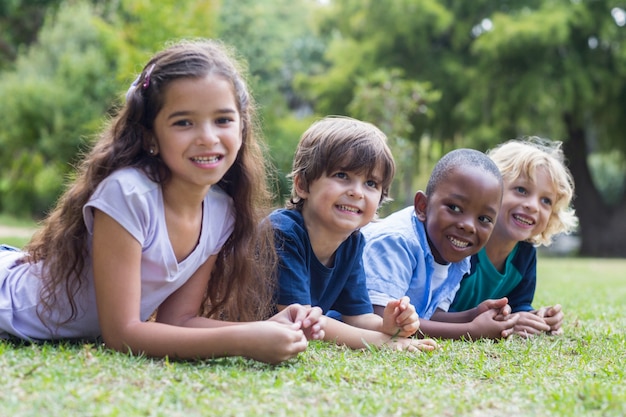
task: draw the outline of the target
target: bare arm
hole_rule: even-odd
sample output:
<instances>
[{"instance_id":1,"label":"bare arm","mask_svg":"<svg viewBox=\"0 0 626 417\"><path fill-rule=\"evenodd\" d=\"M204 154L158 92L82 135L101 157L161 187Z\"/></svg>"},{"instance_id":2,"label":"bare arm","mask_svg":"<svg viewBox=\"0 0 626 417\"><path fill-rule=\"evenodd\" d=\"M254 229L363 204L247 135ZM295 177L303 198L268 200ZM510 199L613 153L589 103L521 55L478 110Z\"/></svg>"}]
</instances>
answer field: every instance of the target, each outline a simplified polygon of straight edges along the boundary
<instances>
[{"instance_id":1,"label":"bare arm","mask_svg":"<svg viewBox=\"0 0 626 417\"><path fill-rule=\"evenodd\" d=\"M355 349L362 349L367 347L367 345L380 347L387 346L399 349L412 351L419 350L424 350L428 351L436 348L436 342L429 340L422 340L412 339L390 335L375 329L381 329L382 325L382 318L374 314L366 314L355 316L344 316L345 323L331 318L327 318L324 340L329 341ZM280 310L286 306L279 305L278 308Z\"/></svg>"},{"instance_id":2,"label":"bare arm","mask_svg":"<svg viewBox=\"0 0 626 417\"><path fill-rule=\"evenodd\" d=\"M290 326L276 321L245 323L230 323L198 317L197 314L215 259L211 258L195 272L192 277L160 306L156 322L142 322L140 318L140 303L141 287L140 266L142 251L140 244L120 225L107 215L96 209L94 221L93 262L96 297L100 325L104 342L114 350L129 351L159 357L166 356L191 359L224 356L244 356L265 362L276 363L291 358L306 348L307 342L298 322Z\"/></svg>"},{"instance_id":3,"label":"bare arm","mask_svg":"<svg viewBox=\"0 0 626 417\"><path fill-rule=\"evenodd\" d=\"M390 335L379 331L356 327L353 325L332 319L329 319L326 328L326 335L325 340L329 341L333 341L338 344L347 346L353 349L362 349L369 345L381 347L388 346L396 349L414 351L418 350L429 351L435 349L437 346L435 342L429 339L423 340L409 338ZM375 316L381 321L380 317L373 314L367 316ZM351 320L352 324L359 321ZM359 316L349 316L352 319Z\"/></svg>"},{"instance_id":4,"label":"bare arm","mask_svg":"<svg viewBox=\"0 0 626 417\"><path fill-rule=\"evenodd\" d=\"M508 315L502 318L499 311L495 309L490 309L475 317L473 320L465 323L451 322L445 321L450 314L439 310L434 313L430 320L421 319L420 333L427 336L432 337L451 339L457 339L466 338L472 340L483 338L496 339L508 337L513 332L514 326L518 319L517 315Z\"/></svg>"}]
</instances>

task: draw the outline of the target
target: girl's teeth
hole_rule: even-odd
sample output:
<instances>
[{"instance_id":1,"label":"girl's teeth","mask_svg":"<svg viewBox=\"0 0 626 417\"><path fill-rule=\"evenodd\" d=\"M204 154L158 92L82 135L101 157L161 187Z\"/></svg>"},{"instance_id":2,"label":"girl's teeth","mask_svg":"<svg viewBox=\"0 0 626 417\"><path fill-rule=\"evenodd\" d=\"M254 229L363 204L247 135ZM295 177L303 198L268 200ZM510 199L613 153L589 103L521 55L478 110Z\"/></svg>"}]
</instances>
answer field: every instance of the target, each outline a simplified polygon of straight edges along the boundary
<instances>
[{"instance_id":1,"label":"girl's teeth","mask_svg":"<svg viewBox=\"0 0 626 417\"><path fill-rule=\"evenodd\" d=\"M214 157L200 157L192 158L194 162L203 163L213 163L218 161L220 157L216 156L212 156Z\"/></svg>"}]
</instances>

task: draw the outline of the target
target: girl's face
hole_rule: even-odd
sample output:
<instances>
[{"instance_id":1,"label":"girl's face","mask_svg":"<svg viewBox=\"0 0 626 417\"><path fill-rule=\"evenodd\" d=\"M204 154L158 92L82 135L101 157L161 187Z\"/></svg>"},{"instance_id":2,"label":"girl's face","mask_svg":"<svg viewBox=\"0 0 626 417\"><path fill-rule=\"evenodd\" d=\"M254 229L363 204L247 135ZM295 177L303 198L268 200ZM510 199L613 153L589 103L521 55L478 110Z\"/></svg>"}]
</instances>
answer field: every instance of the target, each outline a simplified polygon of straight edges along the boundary
<instances>
[{"instance_id":1,"label":"girl's face","mask_svg":"<svg viewBox=\"0 0 626 417\"><path fill-rule=\"evenodd\" d=\"M378 208L382 192L382 181L380 170L377 169L370 175L340 169L323 175L309 184L308 190L301 189L299 181L296 181L296 189L299 197L305 200L302 212L308 229L314 228L325 233L344 239L356 230L369 223L375 215Z\"/></svg>"},{"instance_id":2,"label":"girl's face","mask_svg":"<svg viewBox=\"0 0 626 417\"><path fill-rule=\"evenodd\" d=\"M231 84L221 77L210 75L202 78L182 78L171 82L164 91L164 104L154 121L154 143L156 150L172 173L171 184L195 188L205 194L209 187L219 181L233 164L242 145L241 121Z\"/></svg>"},{"instance_id":3,"label":"girl's face","mask_svg":"<svg viewBox=\"0 0 626 417\"><path fill-rule=\"evenodd\" d=\"M450 262L458 262L478 252L485 245L492 234L502 198L502 188L498 180L495 176L475 167L453 168L438 185L432 195L427 196L420 191L415 195L415 208L418 219L424 222L432 253L436 261L441 264L446 264Z\"/></svg>"},{"instance_id":4,"label":"girl's face","mask_svg":"<svg viewBox=\"0 0 626 417\"><path fill-rule=\"evenodd\" d=\"M534 181L524 175L510 181L505 180L505 189L501 209L496 226L496 233L500 236L515 242L525 241L534 236L541 234L546 228L552 212L554 203L557 196L552 180L545 168L537 168Z\"/></svg>"}]
</instances>

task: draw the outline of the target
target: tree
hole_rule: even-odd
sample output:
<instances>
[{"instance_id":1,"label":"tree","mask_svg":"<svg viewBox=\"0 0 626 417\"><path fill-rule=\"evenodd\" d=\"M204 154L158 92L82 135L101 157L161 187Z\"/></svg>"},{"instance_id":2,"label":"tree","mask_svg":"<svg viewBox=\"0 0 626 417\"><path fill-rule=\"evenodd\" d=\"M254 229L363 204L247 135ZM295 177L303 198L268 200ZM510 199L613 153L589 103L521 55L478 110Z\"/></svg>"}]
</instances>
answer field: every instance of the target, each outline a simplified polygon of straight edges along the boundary
<instances>
[{"instance_id":1,"label":"tree","mask_svg":"<svg viewBox=\"0 0 626 417\"><path fill-rule=\"evenodd\" d=\"M332 41L325 56L328 69L304 86L316 104L317 111L349 114L348 104L355 98L357 80L380 69L400 68L408 80L430 83L434 90L441 92L441 100L431 104L433 118L411 121L418 127L409 138L418 144L425 136L444 143L444 148L470 146L483 150L504 140L525 135L537 135L564 140L578 192L575 204L580 220L583 255L604 256L626 256L626 224L623 220L625 205L623 187L617 204L610 206L600 195L588 163L588 151L614 148L624 155L626 147L619 120L626 112L624 30L624 10L611 6L611 0L576 1L562 0L477 1L469 2L434 0L397 0L393 1L333 0L319 27Z\"/></svg>"},{"instance_id":2,"label":"tree","mask_svg":"<svg viewBox=\"0 0 626 417\"><path fill-rule=\"evenodd\" d=\"M116 50L107 39L111 32L94 30L99 21L94 15L90 5L84 3L73 6L62 5L57 12L49 14L39 34L39 40L17 57L14 70L2 73L0 80L0 124L4 127L0 132L0 145L3 151L0 157L0 206L13 214L41 216L61 191L63 182L84 143L85 136L91 133L99 126L99 122L110 106L110 99L114 97L116 86L110 82L110 74L115 72ZM26 164L27 159L33 161L32 167ZM49 177L58 179L51 182Z\"/></svg>"},{"instance_id":3,"label":"tree","mask_svg":"<svg viewBox=\"0 0 626 417\"><path fill-rule=\"evenodd\" d=\"M284 198L289 192L288 182L285 176L290 170L296 145L301 135L308 127L315 117L309 104L293 87L299 77L306 78L319 69L322 55L326 44L313 31L312 12L320 7L319 2L312 0L266 0L262 2L254 0L225 1L220 9L218 32L219 38L236 49L248 65L248 72L251 88L261 113L262 127L270 148L267 156L275 166L277 177L277 204L282 204Z\"/></svg>"},{"instance_id":4,"label":"tree","mask_svg":"<svg viewBox=\"0 0 626 417\"><path fill-rule=\"evenodd\" d=\"M185 37L212 36L215 2L208 1L162 0L120 0L115 2L90 0L64 1L58 8L51 8L38 35L38 40L20 51L11 69L0 73L0 123L3 127L0 131L0 144L3 150L0 154L0 209L19 215L43 216L62 190L64 179L72 173L73 165L107 116L114 112L130 83L147 57L163 47L166 42Z\"/></svg>"},{"instance_id":5,"label":"tree","mask_svg":"<svg viewBox=\"0 0 626 417\"><path fill-rule=\"evenodd\" d=\"M0 69L6 67L17 58L20 47L29 45L36 40L37 35L40 28L43 23L47 10L57 6L63 0L3 0L0 4L0 42Z\"/></svg>"},{"instance_id":6,"label":"tree","mask_svg":"<svg viewBox=\"0 0 626 417\"><path fill-rule=\"evenodd\" d=\"M348 110L354 117L374 123L383 131L391 135L388 139L396 162L399 174L394 181L394 188L400 189L395 194L404 196L404 199L391 204L387 209L395 210L413 204L414 190L413 178L420 168L415 166L414 162L419 160L419 147L408 139L414 132L416 127L411 121L420 118L427 118L432 116L432 111L429 106L437 102L440 97L440 93L432 90L428 84L405 79L404 75L400 69L380 70L358 80L353 99L348 106Z\"/></svg>"},{"instance_id":7,"label":"tree","mask_svg":"<svg viewBox=\"0 0 626 417\"><path fill-rule=\"evenodd\" d=\"M493 14L493 28L478 36L472 48L477 58L477 67L473 79L478 89L467 97L461 107L483 109L480 114L474 114L470 124L477 126L489 123L493 132L504 138L530 134L537 134L566 141L564 149L576 184L577 194L574 204L579 217L582 240L581 254L591 256L626 256L626 194L613 198L614 204L608 203L599 190L589 163L591 153L613 149L625 155L626 143L624 139L623 116L626 112L626 33L623 10L612 6L612 0L576 1L545 1L537 8L513 14ZM622 169L621 178L626 177Z\"/></svg>"}]
</instances>

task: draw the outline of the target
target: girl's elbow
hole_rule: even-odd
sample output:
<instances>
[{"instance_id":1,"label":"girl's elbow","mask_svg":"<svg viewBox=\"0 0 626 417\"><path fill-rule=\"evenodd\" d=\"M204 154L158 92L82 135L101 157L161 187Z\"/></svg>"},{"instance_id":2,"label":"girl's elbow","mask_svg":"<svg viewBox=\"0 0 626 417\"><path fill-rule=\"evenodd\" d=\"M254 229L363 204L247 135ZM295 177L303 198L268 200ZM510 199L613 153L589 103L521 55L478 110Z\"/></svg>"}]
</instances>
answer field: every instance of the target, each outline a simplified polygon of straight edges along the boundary
<instances>
[{"instance_id":1,"label":"girl's elbow","mask_svg":"<svg viewBox=\"0 0 626 417\"><path fill-rule=\"evenodd\" d=\"M129 343L124 340L125 339L116 335L107 335L103 333L102 338L104 343L107 348L123 353L136 353L132 348Z\"/></svg>"},{"instance_id":2,"label":"girl's elbow","mask_svg":"<svg viewBox=\"0 0 626 417\"><path fill-rule=\"evenodd\" d=\"M109 348L116 351L124 353L130 353L137 354L138 352L133 347L133 340L132 336L134 332L131 330L131 326L124 326L107 328L107 326L102 328L102 338L105 345Z\"/></svg>"}]
</instances>

